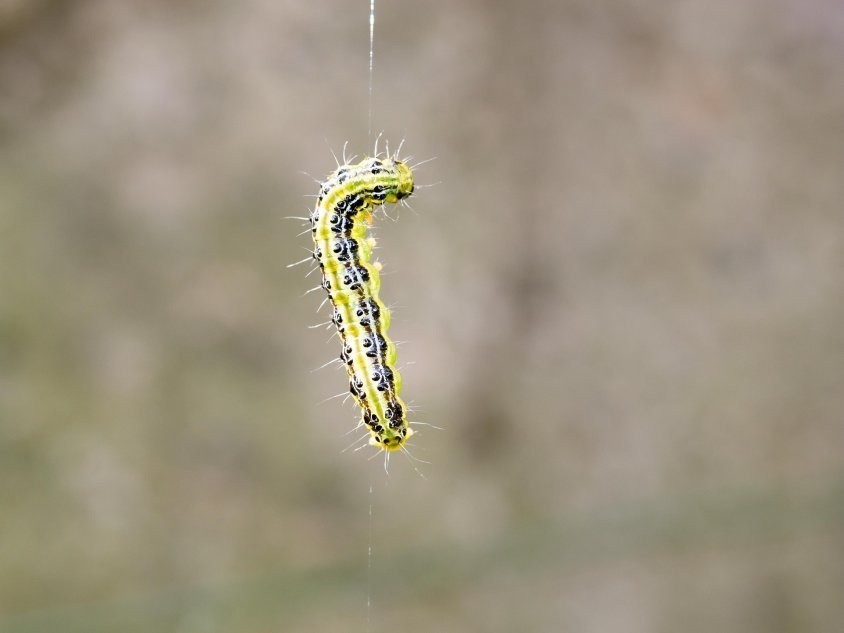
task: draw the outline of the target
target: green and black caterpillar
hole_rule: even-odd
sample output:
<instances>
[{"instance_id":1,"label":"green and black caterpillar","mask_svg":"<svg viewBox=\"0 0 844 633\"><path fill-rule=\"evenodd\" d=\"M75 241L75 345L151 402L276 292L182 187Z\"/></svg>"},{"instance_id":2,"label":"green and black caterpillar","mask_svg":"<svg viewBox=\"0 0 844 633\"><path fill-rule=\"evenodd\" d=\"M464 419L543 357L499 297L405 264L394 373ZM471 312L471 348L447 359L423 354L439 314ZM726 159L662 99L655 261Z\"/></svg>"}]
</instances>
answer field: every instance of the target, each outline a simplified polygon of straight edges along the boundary
<instances>
[{"instance_id":1,"label":"green and black caterpillar","mask_svg":"<svg viewBox=\"0 0 844 633\"><path fill-rule=\"evenodd\" d=\"M390 312L379 297L381 263L371 261L375 239L366 235L376 205L399 202L414 193L414 183L411 167L395 157L380 158L376 155L358 163L341 165L322 182L315 208L309 218L314 245L313 255L322 273L322 286L326 291L333 310L331 318L342 340L340 359L348 372L350 393L362 411L362 422L371 434L369 443L386 451L401 450L413 432L407 418L408 410L400 396L402 380L396 365L396 345L389 339Z\"/></svg>"}]
</instances>

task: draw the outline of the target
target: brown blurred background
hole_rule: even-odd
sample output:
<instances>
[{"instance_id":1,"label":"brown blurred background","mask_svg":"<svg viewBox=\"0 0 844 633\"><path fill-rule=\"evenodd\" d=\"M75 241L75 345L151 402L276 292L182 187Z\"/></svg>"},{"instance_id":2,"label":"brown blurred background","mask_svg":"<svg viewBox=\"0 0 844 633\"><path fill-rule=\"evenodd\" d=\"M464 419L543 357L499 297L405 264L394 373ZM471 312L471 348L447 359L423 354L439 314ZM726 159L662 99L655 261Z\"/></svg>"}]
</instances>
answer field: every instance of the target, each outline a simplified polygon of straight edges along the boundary
<instances>
[{"instance_id":1,"label":"brown blurred background","mask_svg":"<svg viewBox=\"0 0 844 633\"><path fill-rule=\"evenodd\" d=\"M367 631L367 584L372 583L371 630L417 632L740 633L841 632L844 623L844 8L839 0L595 1L378 1L372 124L418 160L437 157L416 172L421 188L395 224L382 217L377 231L386 268L381 297L396 306L391 333L401 345L405 397L418 405L417 418L445 429L421 428L414 448L426 480L398 455L387 476L369 451L342 453L357 415L352 406L320 400L345 388L342 371L308 371L338 353L337 341L305 326L320 321L305 269L283 267L304 256L310 239L282 216L306 214L318 179L335 166L328 148L367 152L368 3L263 0L232 2L0 0L0 632L222 633ZM367 577L370 483L373 487L373 565Z\"/></svg>"}]
</instances>

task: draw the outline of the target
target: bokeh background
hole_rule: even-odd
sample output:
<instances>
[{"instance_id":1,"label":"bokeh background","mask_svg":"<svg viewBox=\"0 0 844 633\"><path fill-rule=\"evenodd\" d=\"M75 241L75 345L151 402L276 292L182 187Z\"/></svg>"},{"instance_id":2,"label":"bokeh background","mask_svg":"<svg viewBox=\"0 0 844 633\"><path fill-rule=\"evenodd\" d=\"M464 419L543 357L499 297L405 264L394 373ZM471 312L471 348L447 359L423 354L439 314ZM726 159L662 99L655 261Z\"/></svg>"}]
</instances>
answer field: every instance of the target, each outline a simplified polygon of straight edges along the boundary
<instances>
[{"instance_id":1,"label":"bokeh background","mask_svg":"<svg viewBox=\"0 0 844 633\"><path fill-rule=\"evenodd\" d=\"M309 371L339 352L328 331L308 330L321 296L302 294L315 280L285 265L304 256L309 238L283 216L307 214L318 179L335 166L329 148L368 151L368 2L9 0L0 2L0 632L236 633L337 631L799 633L844 631L844 10L839 0L714 0L378 1L372 126L419 160L437 157L416 172L421 188L396 223L382 217L377 230L385 267L382 296L395 307L391 334L399 340L406 395L426 423L413 443L422 479L407 459L393 458L388 476L367 451L342 453L357 416L352 406L321 400L345 388L342 370Z\"/></svg>"}]
</instances>

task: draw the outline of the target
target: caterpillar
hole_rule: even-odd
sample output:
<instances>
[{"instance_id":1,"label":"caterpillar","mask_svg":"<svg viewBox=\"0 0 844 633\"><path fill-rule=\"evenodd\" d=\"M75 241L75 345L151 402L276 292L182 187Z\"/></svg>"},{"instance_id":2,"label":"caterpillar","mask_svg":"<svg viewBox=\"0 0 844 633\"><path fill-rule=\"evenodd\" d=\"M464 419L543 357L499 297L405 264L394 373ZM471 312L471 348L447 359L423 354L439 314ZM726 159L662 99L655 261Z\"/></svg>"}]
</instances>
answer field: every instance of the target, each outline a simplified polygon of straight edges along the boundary
<instances>
[{"instance_id":1,"label":"caterpillar","mask_svg":"<svg viewBox=\"0 0 844 633\"><path fill-rule=\"evenodd\" d=\"M371 260L375 239L366 235L376 205L399 202L414 193L414 182L411 167L395 155L379 158L377 154L356 164L343 163L321 183L315 207L309 218L313 242L312 256L322 272L321 286L327 293L332 309L331 319L343 343L339 359L345 366L349 379L349 391L362 412L362 423L370 433L369 443L387 452L401 450L413 432L407 418L408 409L400 397L402 381L396 366L396 347L387 334L390 323L390 311L379 298L381 264Z\"/></svg>"}]
</instances>

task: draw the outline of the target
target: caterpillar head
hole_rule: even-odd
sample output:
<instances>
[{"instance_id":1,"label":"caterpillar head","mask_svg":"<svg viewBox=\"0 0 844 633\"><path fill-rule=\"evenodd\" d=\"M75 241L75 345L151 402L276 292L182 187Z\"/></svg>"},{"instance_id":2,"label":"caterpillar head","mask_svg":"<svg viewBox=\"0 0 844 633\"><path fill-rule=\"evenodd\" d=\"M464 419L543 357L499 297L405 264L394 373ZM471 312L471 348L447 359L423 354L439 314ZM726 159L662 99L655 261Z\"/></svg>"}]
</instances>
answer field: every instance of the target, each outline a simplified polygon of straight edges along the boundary
<instances>
[{"instance_id":1,"label":"caterpillar head","mask_svg":"<svg viewBox=\"0 0 844 633\"><path fill-rule=\"evenodd\" d=\"M395 193L397 201L408 197L414 192L414 183L412 171L407 164L399 160L390 160L393 164L394 169L397 177L397 185Z\"/></svg>"},{"instance_id":2,"label":"caterpillar head","mask_svg":"<svg viewBox=\"0 0 844 633\"><path fill-rule=\"evenodd\" d=\"M392 158L381 159L377 158L368 158L362 162L360 166L364 171L372 174L376 179L373 187L372 198L378 203L395 203L410 196L414 190L414 183L411 169L405 162Z\"/></svg>"}]
</instances>

